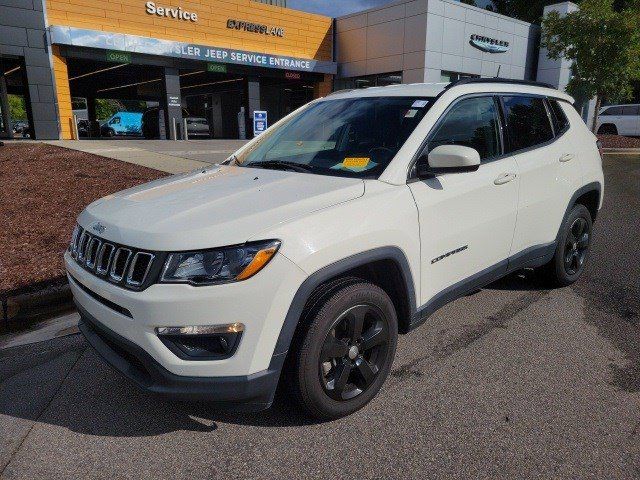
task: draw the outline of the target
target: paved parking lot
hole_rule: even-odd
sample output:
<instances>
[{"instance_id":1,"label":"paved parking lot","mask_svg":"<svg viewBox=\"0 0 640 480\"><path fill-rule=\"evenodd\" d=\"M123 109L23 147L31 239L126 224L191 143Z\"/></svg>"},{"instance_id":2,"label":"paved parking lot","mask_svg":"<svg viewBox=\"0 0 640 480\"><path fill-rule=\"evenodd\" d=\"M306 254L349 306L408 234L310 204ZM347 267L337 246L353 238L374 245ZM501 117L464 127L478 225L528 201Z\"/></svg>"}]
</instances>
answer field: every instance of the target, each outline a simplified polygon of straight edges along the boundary
<instances>
[{"instance_id":1,"label":"paved parking lot","mask_svg":"<svg viewBox=\"0 0 640 480\"><path fill-rule=\"evenodd\" d=\"M391 376L379 396L361 412L333 423L315 424L298 415L283 398L269 411L251 415L214 412L207 405L167 402L139 392L104 365L78 335L0 352L0 478L354 478L640 478L640 239L640 156L625 155L606 158L605 207L595 225L595 246L585 276L571 288L547 291L528 278L513 276L443 308L415 333L401 338Z\"/></svg>"},{"instance_id":2,"label":"paved parking lot","mask_svg":"<svg viewBox=\"0 0 640 480\"><path fill-rule=\"evenodd\" d=\"M245 144L248 140L199 140L177 141L117 138L105 140L60 140L45 142L50 144L82 151L122 161L141 165L170 173L179 173L204 167L225 160L232 153Z\"/></svg>"}]
</instances>

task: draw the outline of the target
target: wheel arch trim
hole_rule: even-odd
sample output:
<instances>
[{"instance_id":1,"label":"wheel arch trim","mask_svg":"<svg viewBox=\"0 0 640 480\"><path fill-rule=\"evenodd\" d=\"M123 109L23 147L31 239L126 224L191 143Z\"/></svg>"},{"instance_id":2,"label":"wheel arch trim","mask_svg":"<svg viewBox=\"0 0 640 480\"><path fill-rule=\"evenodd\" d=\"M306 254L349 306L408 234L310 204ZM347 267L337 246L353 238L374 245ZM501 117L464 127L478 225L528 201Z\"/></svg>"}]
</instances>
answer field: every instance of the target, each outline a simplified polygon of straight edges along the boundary
<instances>
[{"instance_id":1,"label":"wheel arch trim","mask_svg":"<svg viewBox=\"0 0 640 480\"><path fill-rule=\"evenodd\" d=\"M555 240L557 243L560 239L562 226L579 197L583 196L585 194L593 191L597 191L598 195L598 209L600 209L602 202L602 185L599 181L595 181L587 184L581 187L575 191L568 203L564 214L561 220L560 224L558 228L558 232ZM595 221L595 217L593 220Z\"/></svg>"},{"instance_id":2,"label":"wheel arch trim","mask_svg":"<svg viewBox=\"0 0 640 480\"><path fill-rule=\"evenodd\" d=\"M405 284L411 316L417 312L415 288L411 270L406 255L399 247L387 246L365 251L337 261L321 268L312 274L300 285L293 298L280 331L273 354L272 362L287 353L307 301L313 291L320 285L330 279L334 278L355 268L379 261L386 260L391 260L398 266Z\"/></svg>"}]
</instances>

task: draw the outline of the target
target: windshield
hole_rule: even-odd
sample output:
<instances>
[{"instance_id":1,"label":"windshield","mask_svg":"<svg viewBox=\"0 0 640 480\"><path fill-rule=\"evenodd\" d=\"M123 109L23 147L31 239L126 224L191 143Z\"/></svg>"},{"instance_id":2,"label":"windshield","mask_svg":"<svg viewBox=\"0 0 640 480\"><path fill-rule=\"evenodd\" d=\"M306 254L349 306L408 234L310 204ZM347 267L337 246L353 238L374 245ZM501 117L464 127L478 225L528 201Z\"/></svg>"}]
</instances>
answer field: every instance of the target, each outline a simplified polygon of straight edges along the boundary
<instances>
[{"instance_id":1,"label":"windshield","mask_svg":"<svg viewBox=\"0 0 640 480\"><path fill-rule=\"evenodd\" d=\"M403 97L370 97L320 101L310 105L285 123L262 134L249 148L233 159L232 164L245 167L270 168L319 174L363 178L376 178L380 175L421 120L432 103L433 98Z\"/></svg>"}]
</instances>

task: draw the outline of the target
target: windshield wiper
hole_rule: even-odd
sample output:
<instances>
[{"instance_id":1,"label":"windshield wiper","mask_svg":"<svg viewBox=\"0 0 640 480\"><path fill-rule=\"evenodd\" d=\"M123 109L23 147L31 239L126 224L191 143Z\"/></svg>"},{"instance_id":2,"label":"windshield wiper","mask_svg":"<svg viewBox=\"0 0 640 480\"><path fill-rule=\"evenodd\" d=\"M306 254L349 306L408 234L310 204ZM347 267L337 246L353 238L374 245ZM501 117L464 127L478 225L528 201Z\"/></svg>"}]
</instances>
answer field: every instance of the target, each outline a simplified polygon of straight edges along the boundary
<instances>
[{"instance_id":1,"label":"windshield wiper","mask_svg":"<svg viewBox=\"0 0 640 480\"><path fill-rule=\"evenodd\" d=\"M249 167L253 167L278 170L279 169L289 170L299 172L305 173L313 171L314 167L310 165L295 163L297 162L293 162L278 160L271 160L267 161L257 161L249 163L245 166Z\"/></svg>"}]
</instances>

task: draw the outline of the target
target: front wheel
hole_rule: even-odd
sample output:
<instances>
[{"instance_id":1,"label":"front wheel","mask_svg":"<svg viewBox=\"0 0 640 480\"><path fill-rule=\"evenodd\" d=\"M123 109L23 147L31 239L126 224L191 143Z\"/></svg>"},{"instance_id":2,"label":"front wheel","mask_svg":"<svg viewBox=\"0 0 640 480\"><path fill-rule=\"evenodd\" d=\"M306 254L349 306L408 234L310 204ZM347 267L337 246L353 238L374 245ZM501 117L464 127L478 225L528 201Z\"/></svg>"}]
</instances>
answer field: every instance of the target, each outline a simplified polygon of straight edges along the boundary
<instances>
[{"instance_id":1,"label":"front wheel","mask_svg":"<svg viewBox=\"0 0 640 480\"><path fill-rule=\"evenodd\" d=\"M592 233L592 219L589 211L584 205L578 204L573 207L561 227L559 239L553 259L546 265L541 268L541 272L546 280L553 286L567 286L575 282L580 276L584 270L585 264L590 252Z\"/></svg>"},{"instance_id":2,"label":"front wheel","mask_svg":"<svg viewBox=\"0 0 640 480\"><path fill-rule=\"evenodd\" d=\"M307 316L306 331L301 333L292 353L292 371L291 386L302 407L314 417L325 420L334 419L351 414L364 406L377 394L388 375L395 353L398 331L397 318L393 303L387 294L380 288L368 282L357 280L327 294Z\"/></svg>"}]
</instances>

